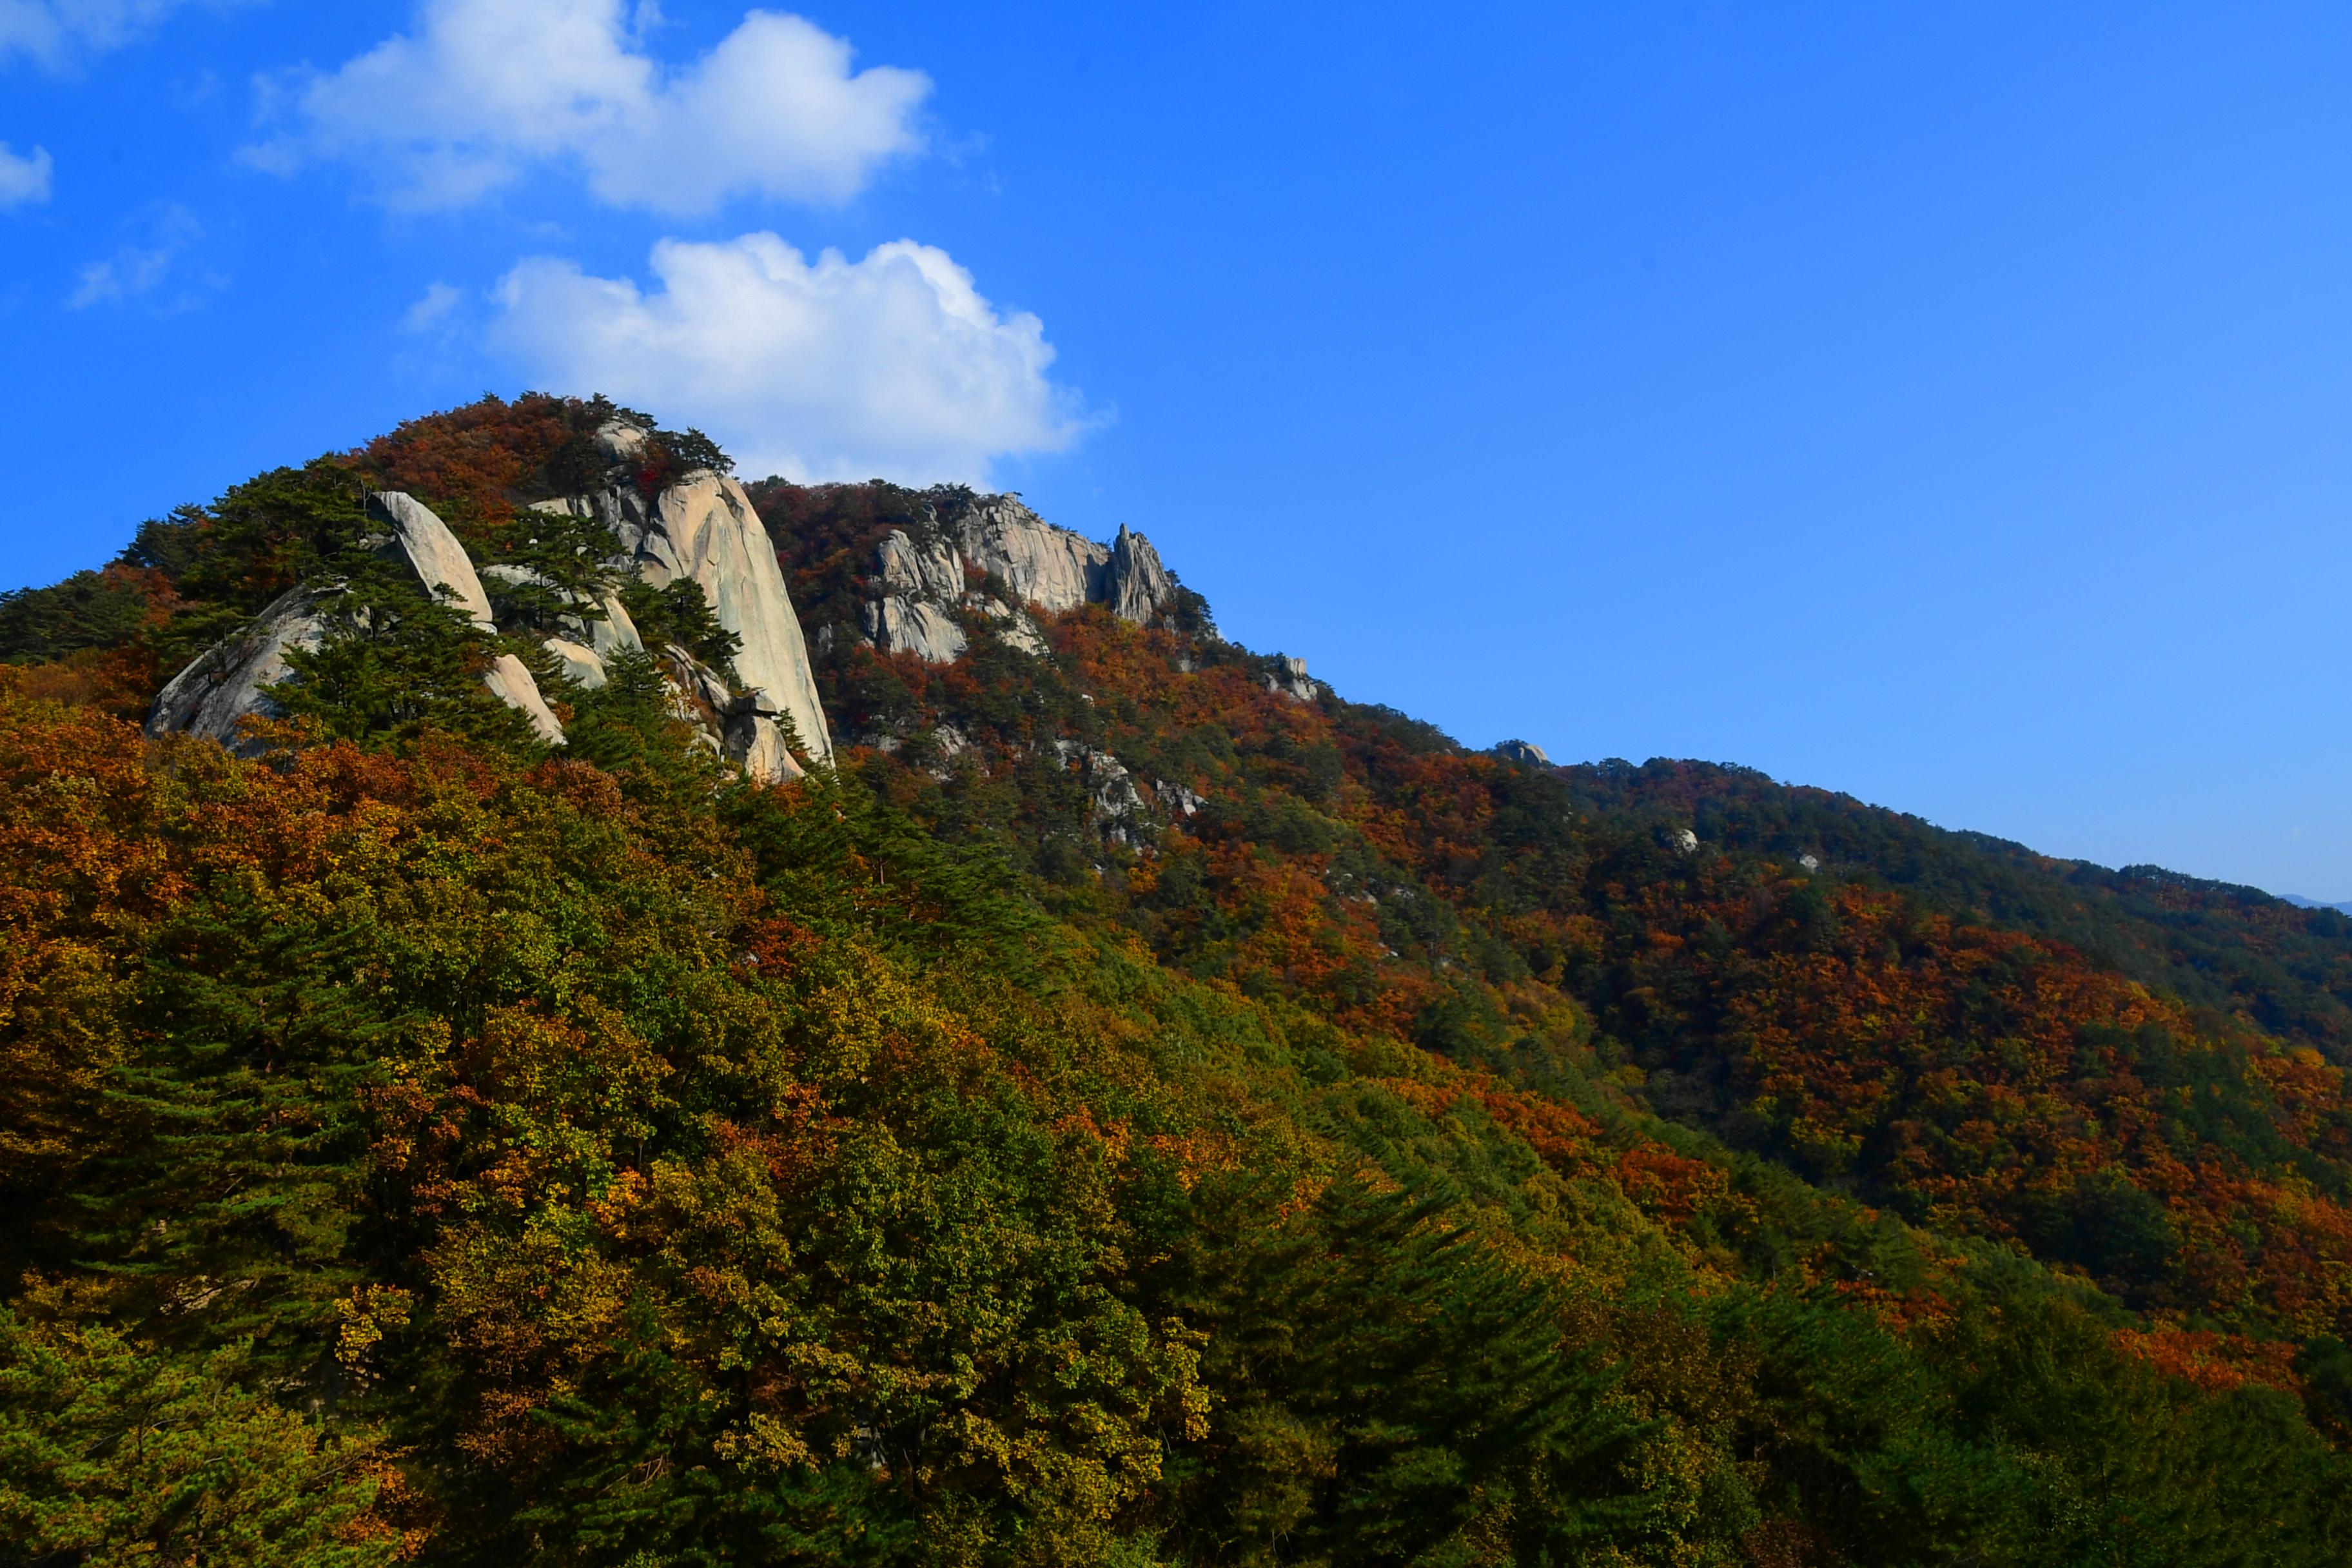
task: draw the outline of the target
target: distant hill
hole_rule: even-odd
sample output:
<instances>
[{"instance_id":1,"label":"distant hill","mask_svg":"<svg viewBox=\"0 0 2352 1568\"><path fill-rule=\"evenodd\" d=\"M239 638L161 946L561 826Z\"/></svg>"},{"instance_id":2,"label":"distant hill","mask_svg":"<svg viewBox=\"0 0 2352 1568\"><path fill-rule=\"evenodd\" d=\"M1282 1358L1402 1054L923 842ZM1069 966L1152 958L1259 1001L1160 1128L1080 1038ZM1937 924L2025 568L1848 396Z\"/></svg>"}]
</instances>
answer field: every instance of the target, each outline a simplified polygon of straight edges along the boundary
<instances>
[{"instance_id":1,"label":"distant hill","mask_svg":"<svg viewBox=\"0 0 2352 1568\"><path fill-rule=\"evenodd\" d=\"M2299 908L2309 909L2326 909L2352 915L2352 900L2331 902L2321 901L2293 894L2278 895L2284 901Z\"/></svg>"},{"instance_id":2,"label":"distant hill","mask_svg":"<svg viewBox=\"0 0 2352 1568\"><path fill-rule=\"evenodd\" d=\"M1556 764L1523 742L1475 752L1407 714L1345 700L1295 657L1237 647L1141 535L1093 541L965 488L737 482L709 441L609 404L534 396L453 409L143 525L116 562L0 601L0 1532L26 1560L648 1564L2341 1563L2352 1542L2352 921L2342 911L2139 866L2109 871L1714 763Z\"/></svg>"}]
</instances>

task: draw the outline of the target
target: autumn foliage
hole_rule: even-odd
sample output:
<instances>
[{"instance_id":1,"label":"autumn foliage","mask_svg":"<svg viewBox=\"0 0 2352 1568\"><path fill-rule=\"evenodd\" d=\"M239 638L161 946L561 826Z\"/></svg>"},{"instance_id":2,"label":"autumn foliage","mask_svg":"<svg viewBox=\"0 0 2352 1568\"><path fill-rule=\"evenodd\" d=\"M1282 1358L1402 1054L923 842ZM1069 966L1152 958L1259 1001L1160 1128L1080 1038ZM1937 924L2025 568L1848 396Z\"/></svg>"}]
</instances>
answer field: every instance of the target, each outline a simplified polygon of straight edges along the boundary
<instances>
[{"instance_id":1,"label":"autumn foliage","mask_svg":"<svg viewBox=\"0 0 2352 1568\"><path fill-rule=\"evenodd\" d=\"M1400 714L1270 688L1270 663L1199 629L1068 614L1041 659L990 637L949 667L877 654L855 635L874 541L958 496L875 486L755 486L814 641L843 770L774 791L732 782L647 709L583 700L569 756L331 711L278 727L262 761L140 734L132 719L176 656L299 575L368 483L411 489L481 542L572 472L610 406L530 397L459 409L151 525L120 564L1 608L0 1058L0 1561L1051 1563L2341 1563L2352 1548L2352 1126L2329 928L2181 881L2099 879L1717 770L1548 769L1470 752Z\"/></svg>"}]
</instances>

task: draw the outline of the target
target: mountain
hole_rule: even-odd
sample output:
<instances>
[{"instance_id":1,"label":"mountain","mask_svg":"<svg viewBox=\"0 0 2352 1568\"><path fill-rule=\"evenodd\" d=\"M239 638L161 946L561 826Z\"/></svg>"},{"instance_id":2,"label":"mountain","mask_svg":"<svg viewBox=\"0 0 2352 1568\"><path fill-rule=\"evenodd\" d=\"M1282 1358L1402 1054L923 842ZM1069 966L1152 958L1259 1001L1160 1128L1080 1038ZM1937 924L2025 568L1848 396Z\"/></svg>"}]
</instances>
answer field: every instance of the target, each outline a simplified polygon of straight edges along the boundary
<instances>
[{"instance_id":1,"label":"mountain","mask_svg":"<svg viewBox=\"0 0 2352 1568\"><path fill-rule=\"evenodd\" d=\"M2278 895L2283 901L2300 909L2326 909L2346 913L2352 913L2352 900L2331 902L2313 900L2295 894Z\"/></svg>"},{"instance_id":2,"label":"mountain","mask_svg":"<svg viewBox=\"0 0 2352 1568\"><path fill-rule=\"evenodd\" d=\"M1557 765L1523 742L1483 752L1233 643L1141 535L1094 542L966 489L736 481L709 441L608 404L530 397L452 410L142 526L117 562L0 601L0 1516L26 1562L128 1555L367 1563L2331 1563L2352 1545L2352 921L2146 867L2106 871L1712 763Z\"/></svg>"}]
</instances>

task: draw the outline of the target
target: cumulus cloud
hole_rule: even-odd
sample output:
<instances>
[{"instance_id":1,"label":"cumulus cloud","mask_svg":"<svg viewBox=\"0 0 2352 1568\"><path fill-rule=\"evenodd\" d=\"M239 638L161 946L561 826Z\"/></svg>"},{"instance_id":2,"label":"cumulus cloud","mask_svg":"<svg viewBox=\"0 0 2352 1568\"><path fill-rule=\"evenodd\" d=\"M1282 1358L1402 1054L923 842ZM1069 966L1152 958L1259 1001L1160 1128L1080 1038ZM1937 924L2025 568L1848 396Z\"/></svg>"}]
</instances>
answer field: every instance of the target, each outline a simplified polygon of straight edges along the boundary
<instances>
[{"instance_id":1,"label":"cumulus cloud","mask_svg":"<svg viewBox=\"0 0 2352 1568\"><path fill-rule=\"evenodd\" d=\"M290 83L294 129L251 153L264 165L288 167L309 157L349 158L378 172L394 205L427 208L466 205L541 165L577 168L598 200L675 214L704 213L741 194L829 203L853 196L887 160L920 150L917 113L931 85L922 73L881 66L856 71L850 45L796 16L754 10L707 55L681 68L664 67L643 49L650 5L627 14L621 0L424 0L411 32L394 37L332 73Z\"/></svg>"},{"instance_id":2,"label":"cumulus cloud","mask_svg":"<svg viewBox=\"0 0 2352 1568\"><path fill-rule=\"evenodd\" d=\"M0 62L21 53L54 68L76 56L121 47L137 37L188 0L0 0Z\"/></svg>"},{"instance_id":3,"label":"cumulus cloud","mask_svg":"<svg viewBox=\"0 0 2352 1568\"><path fill-rule=\"evenodd\" d=\"M544 258L523 260L499 284L492 342L550 390L606 394L678 426L696 425L720 439L748 474L781 473L802 479L891 478L916 483L958 480L985 485L993 458L1066 448L1087 427L1074 395L1047 378L1054 353L1035 315L998 312L945 251L904 240L880 246L856 262L830 249L813 261L772 234L757 233L722 243L660 242L650 262L659 287L648 293L632 280L589 276L572 261Z\"/></svg>"},{"instance_id":4,"label":"cumulus cloud","mask_svg":"<svg viewBox=\"0 0 2352 1568\"><path fill-rule=\"evenodd\" d=\"M37 147L27 155L16 154L7 143L0 142L0 211L20 205L46 202L50 196L54 161L45 148Z\"/></svg>"}]
</instances>

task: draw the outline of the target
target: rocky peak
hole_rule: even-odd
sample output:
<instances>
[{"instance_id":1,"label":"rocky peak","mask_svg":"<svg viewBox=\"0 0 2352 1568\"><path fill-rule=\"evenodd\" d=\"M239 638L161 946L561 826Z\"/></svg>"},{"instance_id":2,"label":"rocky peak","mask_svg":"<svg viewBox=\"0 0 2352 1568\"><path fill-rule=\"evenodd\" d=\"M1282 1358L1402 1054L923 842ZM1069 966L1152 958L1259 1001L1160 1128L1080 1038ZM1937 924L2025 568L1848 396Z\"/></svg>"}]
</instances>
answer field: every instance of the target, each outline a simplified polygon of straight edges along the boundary
<instances>
[{"instance_id":1,"label":"rocky peak","mask_svg":"<svg viewBox=\"0 0 2352 1568\"><path fill-rule=\"evenodd\" d=\"M979 497L966 506L955 507L924 536L893 529L877 547L875 595L860 612L866 637L884 652L907 651L937 664L961 658L970 642L957 614L973 611L988 618L998 637L1027 651L1042 653L1046 646L1030 617L1031 612L1055 613L1098 603L1136 624L1150 624L1172 599L1178 586L1147 538L1123 527L1109 546L1045 521L1013 493ZM992 577L1003 584L1011 604L967 587L970 573Z\"/></svg>"},{"instance_id":2,"label":"rocky peak","mask_svg":"<svg viewBox=\"0 0 2352 1568\"><path fill-rule=\"evenodd\" d=\"M1294 656L1276 656L1275 669L1265 677L1265 685L1269 691L1302 702L1314 702L1323 690L1323 685L1309 675L1307 660Z\"/></svg>"},{"instance_id":3,"label":"rocky peak","mask_svg":"<svg viewBox=\"0 0 2352 1568\"><path fill-rule=\"evenodd\" d=\"M1176 585L1151 543L1143 536L1122 525L1110 552L1107 600L1115 615L1138 624L1148 624L1174 595Z\"/></svg>"}]
</instances>

